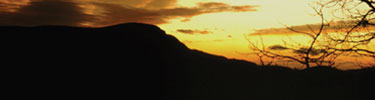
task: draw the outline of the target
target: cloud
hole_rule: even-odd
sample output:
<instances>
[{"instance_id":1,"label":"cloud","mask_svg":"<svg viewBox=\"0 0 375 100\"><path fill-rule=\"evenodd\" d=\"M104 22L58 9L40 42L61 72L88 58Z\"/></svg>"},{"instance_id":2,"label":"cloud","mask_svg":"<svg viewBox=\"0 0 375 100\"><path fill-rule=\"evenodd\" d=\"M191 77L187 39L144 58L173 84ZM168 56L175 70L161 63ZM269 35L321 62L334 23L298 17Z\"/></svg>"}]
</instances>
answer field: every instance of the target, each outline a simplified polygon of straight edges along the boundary
<instances>
[{"instance_id":1,"label":"cloud","mask_svg":"<svg viewBox=\"0 0 375 100\"><path fill-rule=\"evenodd\" d=\"M293 34L297 34L295 33L294 33L291 31L285 28L271 28L267 29L263 29L257 30L254 32L249 34L249 36L262 35L278 35Z\"/></svg>"},{"instance_id":2,"label":"cloud","mask_svg":"<svg viewBox=\"0 0 375 100\"><path fill-rule=\"evenodd\" d=\"M324 29L325 32L339 32L344 30L344 32L349 29L353 27L356 23L356 21L352 21L349 20L345 21L332 21L328 23L330 24L329 26L325 26ZM260 35L278 35L295 34L299 34L297 33L292 31L286 28L270 28L268 29L264 29L256 30L256 32L249 34L249 36ZM321 26L321 24L310 24L308 25L301 25L291 26L292 29L295 30L302 32L310 32L308 33L318 32ZM368 27L372 29L375 27ZM363 30L357 30L360 31L365 31Z\"/></svg>"},{"instance_id":3,"label":"cloud","mask_svg":"<svg viewBox=\"0 0 375 100\"><path fill-rule=\"evenodd\" d=\"M0 3L0 12L14 12L16 9L28 4L30 1L28 0L1 0Z\"/></svg>"},{"instance_id":4,"label":"cloud","mask_svg":"<svg viewBox=\"0 0 375 100\"><path fill-rule=\"evenodd\" d=\"M179 0L148 0L150 1L146 4L145 5L146 8L151 9L160 9L168 7L173 5Z\"/></svg>"},{"instance_id":5,"label":"cloud","mask_svg":"<svg viewBox=\"0 0 375 100\"><path fill-rule=\"evenodd\" d=\"M321 54L328 51L325 50L323 49L315 49L313 48L310 52L311 55L315 56ZM300 48L296 50L293 50L294 53L301 54L306 54L307 53L309 49L307 48Z\"/></svg>"},{"instance_id":6,"label":"cloud","mask_svg":"<svg viewBox=\"0 0 375 100\"><path fill-rule=\"evenodd\" d=\"M210 13L227 12L238 12L257 11L254 9L256 6L247 5L245 6L231 6L227 4L221 3L201 3L197 6L199 7L187 8L185 7L169 8L152 10L144 8L140 8L124 7L119 5L113 4L98 3L94 3L96 6L102 8L104 13L101 14L101 21L96 24L99 25L103 25L120 23L127 22L139 22L151 24L161 24L168 23L169 18L170 19L177 18L188 18L199 15L204 14Z\"/></svg>"},{"instance_id":7,"label":"cloud","mask_svg":"<svg viewBox=\"0 0 375 100\"><path fill-rule=\"evenodd\" d=\"M187 22L191 20L188 18L186 18L180 21L181 22Z\"/></svg>"},{"instance_id":8,"label":"cloud","mask_svg":"<svg viewBox=\"0 0 375 100\"><path fill-rule=\"evenodd\" d=\"M18 11L12 12L6 12L4 11L0 13L2 17L6 18L5 21L0 22L0 25L15 25L28 26L49 25L63 25L78 26L82 26L82 22L83 23L94 20L95 18L94 16L83 13L83 8L79 7L78 4L69 0L40 0L38 1L32 1L27 5L21 7L16 10Z\"/></svg>"},{"instance_id":9,"label":"cloud","mask_svg":"<svg viewBox=\"0 0 375 100\"><path fill-rule=\"evenodd\" d=\"M99 19L100 20L93 21L94 26L106 26L110 25L123 23L130 22L136 22L152 24L160 24L165 23L167 22L160 13L153 11L145 9L139 8L127 8L120 5L110 4L99 3L95 3L95 6L101 8L103 11L104 12L97 15Z\"/></svg>"},{"instance_id":10,"label":"cloud","mask_svg":"<svg viewBox=\"0 0 375 100\"><path fill-rule=\"evenodd\" d=\"M271 28L267 29L264 29L256 30L256 32L249 34L250 36L257 35L278 35L295 34L299 34L295 32L294 32L289 29L285 28ZM311 30L309 29L311 28L312 29L315 31L318 31L319 27L320 29L320 24L312 24L312 25L306 26L308 25L299 25L289 27L291 28L298 31L305 32L311 32ZM309 28L309 26L311 27Z\"/></svg>"},{"instance_id":11,"label":"cloud","mask_svg":"<svg viewBox=\"0 0 375 100\"><path fill-rule=\"evenodd\" d=\"M257 11L253 8L258 6L251 5L253 6L246 5L248 6L232 6L228 4L216 2L209 2L207 3L200 3L198 4L200 8L202 8L207 10L207 12L220 12L227 11L240 12L253 11Z\"/></svg>"},{"instance_id":12,"label":"cloud","mask_svg":"<svg viewBox=\"0 0 375 100\"><path fill-rule=\"evenodd\" d=\"M25 5L29 2L31 1L29 0L1 0L0 3L0 4L4 4L5 5L3 6L7 6L5 4L15 5Z\"/></svg>"},{"instance_id":13,"label":"cloud","mask_svg":"<svg viewBox=\"0 0 375 100\"><path fill-rule=\"evenodd\" d=\"M170 7L175 5L178 0L77 0L80 1L92 3L100 3L111 4L120 5L124 7L133 7L147 9L162 9Z\"/></svg>"},{"instance_id":14,"label":"cloud","mask_svg":"<svg viewBox=\"0 0 375 100\"><path fill-rule=\"evenodd\" d=\"M214 2L204 3L200 3L195 7L175 7L174 5L179 0L105 0L107 1L101 0L5 0L0 2L0 26L9 25L29 26L48 25L58 25L81 26L88 26L99 27L123 23L130 22L136 22L152 24L161 24L168 23L169 19L181 18L185 18L185 23L191 17L203 14L223 12L241 12L256 11L254 5L236 6L232 6L228 4Z\"/></svg>"},{"instance_id":15,"label":"cloud","mask_svg":"<svg viewBox=\"0 0 375 100\"><path fill-rule=\"evenodd\" d=\"M285 50L290 49L284 46L278 45L272 45L274 46L270 46L269 49L272 50Z\"/></svg>"},{"instance_id":16,"label":"cloud","mask_svg":"<svg viewBox=\"0 0 375 100\"><path fill-rule=\"evenodd\" d=\"M198 30L184 29L178 29L177 32L178 32L186 34L197 34L195 33L202 34L207 34L212 33L212 32L205 30L204 31Z\"/></svg>"}]
</instances>

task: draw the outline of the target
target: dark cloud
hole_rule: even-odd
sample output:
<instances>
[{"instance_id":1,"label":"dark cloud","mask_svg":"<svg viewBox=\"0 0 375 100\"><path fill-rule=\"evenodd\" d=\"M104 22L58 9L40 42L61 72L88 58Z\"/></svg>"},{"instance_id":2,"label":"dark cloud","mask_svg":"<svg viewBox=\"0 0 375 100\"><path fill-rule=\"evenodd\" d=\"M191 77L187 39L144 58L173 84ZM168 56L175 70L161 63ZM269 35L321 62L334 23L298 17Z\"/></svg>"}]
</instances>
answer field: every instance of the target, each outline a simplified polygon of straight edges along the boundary
<instances>
[{"instance_id":1,"label":"dark cloud","mask_svg":"<svg viewBox=\"0 0 375 100\"><path fill-rule=\"evenodd\" d=\"M152 24L160 24L168 22L164 19L163 18L161 14L157 12L139 8L127 8L120 5L110 4L99 3L95 3L96 6L99 7L105 11L99 15L98 14L99 20L94 21L95 26L106 26L110 25L123 23L130 22L136 22Z\"/></svg>"},{"instance_id":2,"label":"dark cloud","mask_svg":"<svg viewBox=\"0 0 375 100\"><path fill-rule=\"evenodd\" d=\"M18 5L11 3L3 1L0 1L0 11L2 12L6 12L10 10L16 8L14 7L18 7Z\"/></svg>"},{"instance_id":3,"label":"dark cloud","mask_svg":"<svg viewBox=\"0 0 375 100\"><path fill-rule=\"evenodd\" d=\"M0 0L0 11L6 11L4 10L14 9L19 7L23 5L25 5L29 2L31 1L29 0Z\"/></svg>"},{"instance_id":4,"label":"dark cloud","mask_svg":"<svg viewBox=\"0 0 375 100\"><path fill-rule=\"evenodd\" d=\"M101 8L104 9L104 13L101 16L101 21L96 24L101 25L103 25L120 23L127 22L139 22L153 24L160 24L167 23L169 19L171 19L181 17L190 17L198 15L210 13L227 12L238 12L257 11L253 8L257 6L249 6L251 5L243 6L231 6L227 4L221 3L200 3L198 7L188 8L181 7L177 8L151 10L143 8L139 8L125 7L118 5L114 4L96 3L95 4L96 6Z\"/></svg>"},{"instance_id":5,"label":"dark cloud","mask_svg":"<svg viewBox=\"0 0 375 100\"><path fill-rule=\"evenodd\" d=\"M284 46L278 45L272 45L274 46L270 46L269 49L274 50L285 50L290 49Z\"/></svg>"},{"instance_id":6,"label":"dark cloud","mask_svg":"<svg viewBox=\"0 0 375 100\"><path fill-rule=\"evenodd\" d=\"M207 34L212 33L212 32L205 30L204 31L198 30L184 29L178 29L177 32L178 32L186 34L197 34L195 33L202 34Z\"/></svg>"},{"instance_id":7,"label":"dark cloud","mask_svg":"<svg viewBox=\"0 0 375 100\"><path fill-rule=\"evenodd\" d=\"M98 3L113 4L120 5L126 7L134 7L150 9L161 9L173 6L174 5L175 5L178 0L76 0L79 1L84 1L94 3Z\"/></svg>"},{"instance_id":8,"label":"dark cloud","mask_svg":"<svg viewBox=\"0 0 375 100\"><path fill-rule=\"evenodd\" d=\"M289 29L285 28L270 28L268 29L264 29L256 30L256 32L249 34L249 36L260 35L276 35L295 34L299 34L295 32L294 32ZM348 29L355 25L356 21L332 21L328 23L331 25L324 27L324 31L329 32L338 31L344 29ZM292 28L294 30L302 32L310 32L308 33L318 32L321 26L321 24L311 24L307 25L299 25L289 27Z\"/></svg>"},{"instance_id":9,"label":"dark cloud","mask_svg":"<svg viewBox=\"0 0 375 100\"><path fill-rule=\"evenodd\" d=\"M113 0L109 1L95 0L31 0L18 0L11 2L13 0L7 0L0 2L0 26L9 25L34 26L43 25L58 25L81 26L87 25L96 27L105 26L129 22L136 22L152 24L161 24L168 23L168 20L176 18L183 18L188 19L192 17L198 15L210 13L227 12L240 12L255 11L254 6L249 5L245 6L232 6L227 4L211 2L212 3L199 3L197 7L190 7L192 8L183 7L171 8L178 0L132 0L128 3L135 5L130 7L126 1L130 0ZM206 32L197 32L203 34ZM90 9L86 7L91 7ZM183 20L188 21L190 20Z\"/></svg>"},{"instance_id":10,"label":"dark cloud","mask_svg":"<svg viewBox=\"0 0 375 100\"><path fill-rule=\"evenodd\" d=\"M211 2L207 3L199 3L198 5L202 7L208 8L212 8L225 7L230 6L228 4L216 2Z\"/></svg>"},{"instance_id":11,"label":"dark cloud","mask_svg":"<svg viewBox=\"0 0 375 100\"><path fill-rule=\"evenodd\" d=\"M83 8L79 7L78 4L69 0L41 0L37 1L33 1L28 4L28 5L21 7L14 12L6 12L2 11L0 15L8 21L0 22L0 25L17 25L28 26L49 25L63 25L78 26L82 26L82 22L83 23L94 20L95 18L94 16L83 13Z\"/></svg>"},{"instance_id":12,"label":"dark cloud","mask_svg":"<svg viewBox=\"0 0 375 100\"><path fill-rule=\"evenodd\" d=\"M324 50L325 49L312 49L310 52L311 55L315 56L321 54L328 51ZM301 54L305 54L310 50L307 48L300 48L296 50L293 50L294 53Z\"/></svg>"},{"instance_id":13,"label":"dark cloud","mask_svg":"<svg viewBox=\"0 0 375 100\"><path fill-rule=\"evenodd\" d=\"M193 30L185 29L178 29L177 32L188 34L194 34L195 32Z\"/></svg>"}]
</instances>

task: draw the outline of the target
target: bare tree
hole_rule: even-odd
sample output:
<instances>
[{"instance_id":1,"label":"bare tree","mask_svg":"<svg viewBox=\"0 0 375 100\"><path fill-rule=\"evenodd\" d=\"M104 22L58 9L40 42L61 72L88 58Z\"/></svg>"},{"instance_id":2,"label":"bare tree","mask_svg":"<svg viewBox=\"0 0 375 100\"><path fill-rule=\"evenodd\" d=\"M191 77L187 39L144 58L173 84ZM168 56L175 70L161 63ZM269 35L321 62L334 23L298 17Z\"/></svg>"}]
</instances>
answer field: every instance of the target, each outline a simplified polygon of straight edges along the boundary
<instances>
[{"instance_id":1,"label":"bare tree","mask_svg":"<svg viewBox=\"0 0 375 100\"><path fill-rule=\"evenodd\" d=\"M325 5L321 3L316 3L318 7L313 7L314 11L315 11L317 16L320 17L321 21L318 28L317 29L308 24L306 25L309 29L309 31L301 31L291 27L285 25L287 29L293 32L301 34L308 36L311 40L308 45L298 45L296 46L290 43L284 43L284 46L280 45L276 45L266 48L263 43L262 47L257 46L256 44L250 41L249 40L250 46L250 50L251 48L254 52L258 53L258 57L260 55L272 58L287 59L295 61L306 66L306 68L310 68L311 64L315 64L319 66L333 66L335 63L334 59L335 60L341 53L336 50L331 49L324 45L320 44L324 42L321 38L323 34L327 34L325 30L326 27L330 26L328 21L325 20L324 12ZM295 54L288 53L286 54L279 53L275 52L281 50L290 50Z\"/></svg>"},{"instance_id":2,"label":"bare tree","mask_svg":"<svg viewBox=\"0 0 375 100\"><path fill-rule=\"evenodd\" d=\"M344 54L351 53L361 56L369 57L373 58L375 63L375 54L374 47L370 45L371 43L375 44L375 0L320 0L319 2L313 3L317 6L313 8L316 13L316 15L320 17L321 21L318 27L314 27L308 24L306 26L309 31L302 31L285 25L287 29L293 32L301 34L308 36L311 40L307 46L296 43L298 45L293 45L293 43L284 43L284 45L276 45L265 48L264 43L261 48L253 42L249 41L251 49L263 60L263 56L274 58L287 59L295 61L302 64L306 66L306 68L310 68L312 63L318 66L333 66L338 65L334 62L338 57ZM331 26L332 21L330 22L326 21L325 14L326 16L325 10L330 11L333 17L341 23ZM292 53L285 54L274 52L281 50L290 50L294 52ZM375 65L369 62L370 66L374 66ZM336 15L340 12L340 16Z\"/></svg>"},{"instance_id":3,"label":"bare tree","mask_svg":"<svg viewBox=\"0 0 375 100\"><path fill-rule=\"evenodd\" d=\"M251 44L249 48L253 50L251 51L255 51L254 52L249 54L253 54L257 56L259 60L260 64L260 66L271 66L273 64L275 57L272 57L267 55L262 51L266 51L266 50L263 39L261 35L259 35L260 41L261 39L261 49L259 48L260 46L257 45L253 43L247 38L246 39L250 44L251 42ZM271 61L265 61L265 58L271 58ZM247 36L245 35L244 35L245 37Z\"/></svg>"},{"instance_id":4,"label":"bare tree","mask_svg":"<svg viewBox=\"0 0 375 100\"><path fill-rule=\"evenodd\" d=\"M336 32L335 36L329 36L331 40L342 47L330 47L329 49L337 51L356 53L358 55L363 56L370 57L375 60L375 48L368 45L374 45L375 39L375 0L330 0L323 5L330 5L326 7L334 10L333 14L340 12L342 16L333 15L338 19L342 20L347 21L346 25L336 28L338 29L342 29Z\"/></svg>"}]
</instances>

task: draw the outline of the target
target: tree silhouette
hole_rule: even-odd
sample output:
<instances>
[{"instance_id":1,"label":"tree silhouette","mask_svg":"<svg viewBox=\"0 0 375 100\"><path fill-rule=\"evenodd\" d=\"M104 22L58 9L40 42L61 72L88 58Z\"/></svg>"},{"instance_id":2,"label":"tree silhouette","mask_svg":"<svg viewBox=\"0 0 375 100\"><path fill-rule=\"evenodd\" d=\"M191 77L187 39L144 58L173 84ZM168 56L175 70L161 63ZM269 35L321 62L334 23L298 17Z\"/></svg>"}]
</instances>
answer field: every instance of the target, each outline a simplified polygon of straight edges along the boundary
<instances>
[{"instance_id":1,"label":"tree silhouette","mask_svg":"<svg viewBox=\"0 0 375 100\"><path fill-rule=\"evenodd\" d=\"M338 19L345 20L348 22L345 25L337 27L337 29L341 29L336 31L336 35L330 35L329 38L335 43L342 46L340 47L330 47L329 49L337 51L347 52L351 53L355 53L361 56L371 57L375 63L375 51L374 44L370 44L375 42L375 5L375 0L331 0L328 2L324 3L324 5L330 5L326 7L329 8L334 9L333 15ZM341 12L341 15L335 15L335 12ZM371 63L370 66L375 66L375 64Z\"/></svg>"},{"instance_id":2,"label":"tree silhouette","mask_svg":"<svg viewBox=\"0 0 375 100\"><path fill-rule=\"evenodd\" d=\"M263 41L261 38L262 45L261 47L257 45L249 40L250 47L253 51L259 55L266 56L272 58L277 58L293 60L306 66L306 68L310 68L312 63L318 66L334 66L336 65L335 61L337 58L345 53L351 53L353 52L361 56L366 56L371 57L375 59L374 48L368 46L375 38L375 32L372 26L375 26L375 21L374 15L375 11L374 6L375 1L369 0L330 0L327 2L321 0L318 2L314 2L315 6L312 7L316 13L316 15L320 17L321 21L319 25L314 25L314 26L307 24L306 25L308 31L303 30L303 31L296 29L296 28L285 25L286 29L290 31L308 36L312 40L306 45L302 45L297 42L293 43L284 42L284 45L276 45L270 46L266 48L263 43ZM334 18L342 20L340 24L336 25L335 26L331 25L332 21L327 21L325 18L326 13L324 11L328 10L328 9L333 11L331 13ZM359 6L362 2L369 6L369 10L364 14L360 13L360 10L352 8ZM283 54L276 51L286 51L284 50L292 51L292 53ZM339 17L335 15L337 11L345 15ZM348 7L351 3L358 3L357 5ZM366 33L362 32L366 29Z\"/></svg>"},{"instance_id":3,"label":"tree silhouette","mask_svg":"<svg viewBox=\"0 0 375 100\"><path fill-rule=\"evenodd\" d=\"M333 66L336 64L335 61L338 57L344 54L355 54L360 56L371 57L375 61L375 42L375 0L320 0L319 2L315 2L316 7L312 7L316 13L316 15L320 17L321 22L318 26L316 25L313 26L308 24L306 25L308 32L299 30L294 27L284 26L290 31L308 36L311 40L308 45L302 45L297 42L293 43L298 45L296 46L291 43L284 42L284 45L275 45L267 47L268 48L264 47L264 43L261 47L250 41L249 41L251 49L258 55L265 56L273 58L279 58L292 60L300 63L306 66L306 68L310 68L312 63L316 64L318 66ZM325 18L326 13L322 11L331 11L332 17L336 20L341 20L336 22L332 21L328 22ZM284 51L286 50L292 51L292 53L284 54L275 51ZM375 66L375 63L365 63L369 66ZM330 24L335 23L335 26ZM262 44L263 42L262 38L261 40Z\"/></svg>"}]
</instances>

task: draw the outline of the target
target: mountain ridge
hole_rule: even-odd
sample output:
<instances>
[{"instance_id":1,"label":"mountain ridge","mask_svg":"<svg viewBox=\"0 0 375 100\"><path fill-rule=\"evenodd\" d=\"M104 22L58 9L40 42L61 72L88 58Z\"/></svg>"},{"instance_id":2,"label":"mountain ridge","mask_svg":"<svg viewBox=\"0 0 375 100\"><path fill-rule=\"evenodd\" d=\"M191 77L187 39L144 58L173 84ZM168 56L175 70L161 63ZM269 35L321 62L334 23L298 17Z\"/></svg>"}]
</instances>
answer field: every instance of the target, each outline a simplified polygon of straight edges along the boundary
<instances>
[{"instance_id":1,"label":"mountain ridge","mask_svg":"<svg viewBox=\"0 0 375 100\"><path fill-rule=\"evenodd\" d=\"M240 100L245 99L268 100L332 100L336 99L363 100L372 95L364 91L372 90L373 86L371 80L375 72L373 68L347 71L341 71L333 68L319 67L303 70L297 70L284 67L270 66L261 67L253 63L241 60L229 59L222 56L212 55L196 50L192 50L187 47L176 38L167 34L157 26L138 23L127 23L123 24L99 28L92 28L57 26L15 27L0 27L3 40L7 41L5 46L8 53L8 63L12 63L13 67L21 67L28 71L21 73L21 77L27 77L24 82L18 82L19 86L25 86L20 88L34 99L58 100L105 99L124 99L135 98L139 100L147 99L174 100L194 100L198 99L213 100Z\"/></svg>"}]
</instances>

